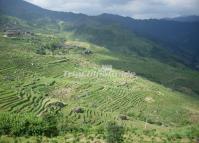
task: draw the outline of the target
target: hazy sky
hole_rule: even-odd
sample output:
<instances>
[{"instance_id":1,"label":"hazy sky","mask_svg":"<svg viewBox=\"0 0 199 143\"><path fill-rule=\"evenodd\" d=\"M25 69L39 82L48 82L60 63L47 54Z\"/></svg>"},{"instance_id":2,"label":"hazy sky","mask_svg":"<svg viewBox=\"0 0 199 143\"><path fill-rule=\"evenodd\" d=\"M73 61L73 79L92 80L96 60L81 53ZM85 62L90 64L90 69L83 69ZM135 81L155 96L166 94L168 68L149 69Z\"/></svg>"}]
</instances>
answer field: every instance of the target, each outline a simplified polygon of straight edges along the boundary
<instances>
[{"instance_id":1,"label":"hazy sky","mask_svg":"<svg viewBox=\"0 0 199 143\"><path fill-rule=\"evenodd\" d=\"M80 13L82 13L90 15L97 15L103 13L107 13L116 14L124 16L128 16L136 18L154 18L175 17L185 15L199 15L199 0L25 0L27 1L51 10L62 11Z\"/></svg>"}]
</instances>

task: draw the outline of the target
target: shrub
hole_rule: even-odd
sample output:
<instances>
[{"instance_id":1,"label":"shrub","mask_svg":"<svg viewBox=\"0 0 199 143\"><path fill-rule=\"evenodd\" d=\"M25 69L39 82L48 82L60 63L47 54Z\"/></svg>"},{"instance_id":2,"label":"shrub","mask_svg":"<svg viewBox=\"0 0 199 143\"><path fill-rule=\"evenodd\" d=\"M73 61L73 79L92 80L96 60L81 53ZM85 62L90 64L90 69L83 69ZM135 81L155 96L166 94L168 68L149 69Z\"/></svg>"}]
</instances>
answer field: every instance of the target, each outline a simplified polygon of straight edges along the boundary
<instances>
[{"instance_id":1,"label":"shrub","mask_svg":"<svg viewBox=\"0 0 199 143\"><path fill-rule=\"evenodd\" d=\"M154 136L156 131L157 130L154 129L150 130L145 130L143 131L144 135L150 136Z\"/></svg>"},{"instance_id":2,"label":"shrub","mask_svg":"<svg viewBox=\"0 0 199 143\"><path fill-rule=\"evenodd\" d=\"M46 55L46 51L44 47L41 47L36 49L36 54L45 55Z\"/></svg>"},{"instance_id":3,"label":"shrub","mask_svg":"<svg viewBox=\"0 0 199 143\"><path fill-rule=\"evenodd\" d=\"M49 137L56 136L59 134L59 131L57 127L58 123L57 120L57 116L56 114L48 113L44 115L43 118L45 124L44 125L44 135Z\"/></svg>"},{"instance_id":4,"label":"shrub","mask_svg":"<svg viewBox=\"0 0 199 143\"><path fill-rule=\"evenodd\" d=\"M122 126L120 126L113 122L109 122L107 125L106 130L106 139L108 143L121 143L123 142L123 138L124 130Z\"/></svg>"},{"instance_id":5,"label":"shrub","mask_svg":"<svg viewBox=\"0 0 199 143\"><path fill-rule=\"evenodd\" d=\"M5 134L9 134L11 131L11 121L12 123L10 115L6 113L1 113L0 118L0 135Z\"/></svg>"},{"instance_id":6,"label":"shrub","mask_svg":"<svg viewBox=\"0 0 199 143\"><path fill-rule=\"evenodd\" d=\"M98 126L97 129L96 129L98 134L104 134L104 127L102 126Z\"/></svg>"}]
</instances>

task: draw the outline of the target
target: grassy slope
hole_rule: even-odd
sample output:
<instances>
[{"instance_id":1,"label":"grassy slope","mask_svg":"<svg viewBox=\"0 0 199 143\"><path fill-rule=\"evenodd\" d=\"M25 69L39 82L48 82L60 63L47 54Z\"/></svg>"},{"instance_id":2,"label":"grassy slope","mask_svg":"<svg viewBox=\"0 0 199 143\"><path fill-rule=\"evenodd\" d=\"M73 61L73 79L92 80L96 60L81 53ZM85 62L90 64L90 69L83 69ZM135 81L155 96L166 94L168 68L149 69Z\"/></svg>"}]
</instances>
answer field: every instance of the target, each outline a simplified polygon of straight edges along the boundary
<instances>
[{"instance_id":1,"label":"grassy slope","mask_svg":"<svg viewBox=\"0 0 199 143\"><path fill-rule=\"evenodd\" d=\"M146 71L142 66L147 67L147 62L136 57L125 57L121 54L116 56L106 49L89 43L68 40L66 44L70 47L80 47L66 52L55 51L54 56L50 53L42 56L34 53L39 43L44 43L49 42L52 38L46 37L46 35L38 35L31 39L30 38L18 39L0 38L1 46L0 60L1 64L0 75L0 98L1 111L22 112L31 112L39 114L45 111L45 107L50 103L58 101L62 101L67 105L63 110L65 116L70 118L77 125L83 125L86 127L93 126L94 129L103 126L109 120L115 121L127 128L129 132L126 132L127 140L135 139L140 140L140 134L146 140L153 139L148 135L143 135L146 120L154 122L147 125L147 130L156 129L157 140L162 137L164 132L168 134L170 129L174 131L179 129L183 131L187 131L189 125L193 126L198 124L198 120L194 119L198 117L199 102L197 97L191 97L172 90L163 86L147 80L139 76L135 78L121 77L115 77L101 76L100 78L94 77L82 77L78 78L72 77L64 77L64 71L84 72L86 73L95 71L98 73L103 71L99 63L113 64L114 67L118 68L117 65L127 65L120 63L122 59L126 63L132 59L136 64L129 63L133 71ZM85 109L84 114L78 114L71 112L72 109L79 106ZM90 55L81 55L83 48L87 48L92 50L94 54ZM129 121L122 121L117 117L121 114L128 115ZM114 73L121 73L121 70L112 69ZM156 63L161 67L165 66L155 61L152 64ZM136 129L140 133L131 133ZM137 63L142 63L139 67ZM152 68L151 73L155 71ZM157 125L161 122L161 126Z\"/></svg>"}]
</instances>

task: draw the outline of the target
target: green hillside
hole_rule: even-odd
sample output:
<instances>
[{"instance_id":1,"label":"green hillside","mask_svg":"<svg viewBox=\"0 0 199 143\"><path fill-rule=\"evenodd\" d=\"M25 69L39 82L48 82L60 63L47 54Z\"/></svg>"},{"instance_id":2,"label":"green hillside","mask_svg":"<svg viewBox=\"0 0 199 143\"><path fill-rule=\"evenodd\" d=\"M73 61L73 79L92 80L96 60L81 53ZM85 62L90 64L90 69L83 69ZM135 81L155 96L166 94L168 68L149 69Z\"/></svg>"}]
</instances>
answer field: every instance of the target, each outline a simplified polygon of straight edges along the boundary
<instances>
[{"instance_id":1,"label":"green hillside","mask_svg":"<svg viewBox=\"0 0 199 143\"><path fill-rule=\"evenodd\" d=\"M35 142L39 140L45 141L70 142L95 142L93 141L105 142L106 138L106 127L109 122L114 122L124 128L124 142L159 142L174 141L179 142L183 141L188 142L192 142L197 138L198 134L199 101L197 95L192 91L197 90L198 73L191 70L179 64L175 67L161 62L151 57L142 57L135 54L126 54L122 52L113 52L99 45L93 44L89 42L78 40L73 32L65 32L50 34L46 31L45 33L38 33L36 28L32 27L35 31L34 36L20 36L16 38L3 37L3 32L0 39L1 45L0 62L1 66L0 73L0 101L1 116L0 133L4 135L1 138L2 141L14 142L15 139L19 142ZM40 120L45 120L46 113L53 113L56 117L58 121L57 126L59 136L51 138L43 137L31 137L27 138L19 137L15 138L7 137L5 135L18 135L17 132L20 127L16 122L31 115L33 121ZM17 118L13 125L9 125L11 131L5 132L5 121L13 118ZM21 128L21 135L37 135L41 134L37 130L33 133L23 133ZM175 91L175 86L179 86L182 90L182 92ZM127 70L138 74L128 75ZM4 118L6 113L12 113L12 116L6 115L7 119ZM113 69L109 69L109 65L113 65ZM152 82L147 79L150 79L158 82ZM32 123L28 117L27 121ZM78 113L78 109L83 111ZM16 116L19 112L21 116ZM172 89L164 86L172 87ZM34 123L33 126L38 125Z\"/></svg>"},{"instance_id":2,"label":"green hillside","mask_svg":"<svg viewBox=\"0 0 199 143\"><path fill-rule=\"evenodd\" d=\"M98 45L106 48L110 50L110 52L102 54L106 55L110 55L108 54L114 55L118 59L106 59L106 57L102 58L102 56L97 62L101 64L109 64L120 70L136 72L139 75L152 81L157 82L165 86L175 90L189 94L197 95L199 92L198 88L199 76L198 72L190 69L178 61L178 57L169 51L164 49L161 45L130 32L117 26L111 25L107 26L103 26L97 27L98 26L90 27L82 27L75 29L75 38L79 37L78 38L84 41L89 41Z\"/></svg>"}]
</instances>

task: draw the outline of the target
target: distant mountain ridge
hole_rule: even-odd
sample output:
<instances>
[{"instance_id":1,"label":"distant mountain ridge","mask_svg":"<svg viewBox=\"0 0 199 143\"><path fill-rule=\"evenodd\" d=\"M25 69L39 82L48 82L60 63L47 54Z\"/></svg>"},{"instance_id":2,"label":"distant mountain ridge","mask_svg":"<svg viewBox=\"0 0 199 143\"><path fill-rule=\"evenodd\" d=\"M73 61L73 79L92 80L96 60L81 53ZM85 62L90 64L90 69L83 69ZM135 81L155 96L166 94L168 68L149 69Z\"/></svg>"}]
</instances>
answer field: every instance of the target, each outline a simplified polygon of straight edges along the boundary
<instances>
[{"instance_id":1,"label":"distant mountain ridge","mask_svg":"<svg viewBox=\"0 0 199 143\"><path fill-rule=\"evenodd\" d=\"M28 20L35 20L35 19L48 17L49 18L63 20L67 21L68 20L74 20L78 18L85 17L89 17L83 14L75 14L71 12L58 12L44 9L32 4L22 0L0 0L0 9L1 13L6 14L4 15L16 16L16 17Z\"/></svg>"},{"instance_id":2,"label":"distant mountain ridge","mask_svg":"<svg viewBox=\"0 0 199 143\"><path fill-rule=\"evenodd\" d=\"M173 20L167 20L163 19L159 20L155 19L143 20L136 20L128 17L124 17L113 15L108 14L105 14L98 16L95 18L104 23L108 24L113 23L118 23L124 27L138 34L139 35L152 40L162 45L172 51L176 54L179 55L184 63L193 67L197 66L199 62L199 42L197 36L198 34L199 36L199 22L192 22L194 23L186 22L180 22Z\"/></svg>"},{"instance_id":3,"label":"distant mountain ridge","mask_svg":"<svg viewBox=\"0 0 199 143\"><path fill-rule=\"evenodd\" d=\"M192 15L188 16L183 16L172 18L166 18L164 19L172 21L185 22L199 22L199 16L195 15Z\"/></svg>"}]
</instances>

